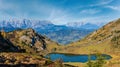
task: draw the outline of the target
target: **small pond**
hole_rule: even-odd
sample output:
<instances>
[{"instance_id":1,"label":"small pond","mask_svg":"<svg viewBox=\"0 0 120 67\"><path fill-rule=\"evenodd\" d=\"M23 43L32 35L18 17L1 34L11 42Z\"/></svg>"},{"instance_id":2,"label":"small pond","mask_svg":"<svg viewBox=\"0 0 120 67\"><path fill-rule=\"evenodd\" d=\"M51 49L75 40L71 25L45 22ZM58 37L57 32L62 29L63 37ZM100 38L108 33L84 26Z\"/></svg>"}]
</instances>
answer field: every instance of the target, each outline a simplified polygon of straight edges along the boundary
<instances>
[{"instance_id":1,"label":"small pond","mask_svg":"<svg viewBox=\"0 0 120 67\"><path fill-rule=\"evenodd\" d=\"M62 59L63 62L82 62L83 63L88 61L88 59L89 55L80 55L66 54L56 53L53 53L49 54L45 57L49 57L52 61L53 59L53 61L58 59ZM108 60L112 58L111 56L104 54L102 54L103 58L104 56L106 60ZM96 60L97 56L96 58L96 54L95 56L94 54L90 56L91 58L91 60Z\"/></svg>"}]
</instances>

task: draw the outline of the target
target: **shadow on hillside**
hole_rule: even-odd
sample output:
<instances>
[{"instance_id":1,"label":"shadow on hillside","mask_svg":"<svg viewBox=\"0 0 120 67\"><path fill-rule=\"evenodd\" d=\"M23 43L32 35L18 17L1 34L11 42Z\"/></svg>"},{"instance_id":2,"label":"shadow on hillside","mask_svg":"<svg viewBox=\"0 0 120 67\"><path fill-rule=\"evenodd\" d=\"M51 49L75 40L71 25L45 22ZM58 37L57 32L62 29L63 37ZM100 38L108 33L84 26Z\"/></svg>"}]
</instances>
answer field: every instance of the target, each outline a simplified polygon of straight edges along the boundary
<instances>
[{"instance_id":1,"label":"shadow on hillside","mask_svg":"<svg viewBox=\"0 0 120 67\"><path fill-rule=\"evenodd\" d=\"M0 33L0 52L25 52L25 50L21 49L20 49L7 39L6 39L1 35L1 31Z\"/></svg>"}]
</instances>

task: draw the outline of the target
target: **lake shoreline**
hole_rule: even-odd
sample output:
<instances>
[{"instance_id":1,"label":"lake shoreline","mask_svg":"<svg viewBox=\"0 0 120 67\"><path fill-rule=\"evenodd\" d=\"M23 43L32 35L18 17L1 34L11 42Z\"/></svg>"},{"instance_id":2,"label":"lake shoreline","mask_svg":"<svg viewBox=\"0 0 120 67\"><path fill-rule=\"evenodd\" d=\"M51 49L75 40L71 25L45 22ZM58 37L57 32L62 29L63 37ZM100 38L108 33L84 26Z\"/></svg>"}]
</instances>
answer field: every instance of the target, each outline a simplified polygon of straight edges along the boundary
<instances>
[{"instance_id":1,"label":"lake shoreline","mask_svg":"<svg viewBox=\"0 0 120 67\"><path fill-rule=\"evenodd\" d=\"M106 54L112 57L110 60L106 60L106 65L105 63L106 67L110 65L108 64L113 64L113 66L115 62L116 64L120 58L119 56L119 52L118 54L116 54L109 52L105 53L107 52L104 53L104 52L101 54ZM72 66L82 67L86 66L86 63L78 62L62 62L65 64L74 65ZM55 53L66 54L79 55L83 54L84 55L89 55L90 53L79 53L66 52L52 52ZM92 54L96 54L95 53L91 53L92 56ZM117 59L118 59L118 60L117 61ZM119 67L119 64L118 65Z\"/></svg>"},{"instance_id":2,"label":"lake shoreline","mask_svg":"<svg viewBox=\"0 0 120 67\"><path fill-rule=\"evenodd\" d=\"M84 54L76 53L65 53L57 52L53 52L51 53L47 53L50 54L59 54L72 55L96 55L98 53L94 54L96 53L89 54L85 53ZM104 55L108 55L112 57L110 54L100 53L100 54Z\"/></svg>"},{"instance_id":3,"label":"lake shoreline","mask_svg":"<svg viewBox=\"0 0 120 67\"><path fill-rule=\"evenodd\" d=\"M46 58L50 58L53 62L54 61L58 59L60 59L64 62L77 62L86 63L88 60L90 56L91 60L96 60L97 58L97 54L89 54L91 55L85 54L73 54L59 53L51 53L47 55L46 54ZM112 57L110 55L104 54L99 54L105 58L105 60L110 60Z\"/></svg>"}]
</instances>

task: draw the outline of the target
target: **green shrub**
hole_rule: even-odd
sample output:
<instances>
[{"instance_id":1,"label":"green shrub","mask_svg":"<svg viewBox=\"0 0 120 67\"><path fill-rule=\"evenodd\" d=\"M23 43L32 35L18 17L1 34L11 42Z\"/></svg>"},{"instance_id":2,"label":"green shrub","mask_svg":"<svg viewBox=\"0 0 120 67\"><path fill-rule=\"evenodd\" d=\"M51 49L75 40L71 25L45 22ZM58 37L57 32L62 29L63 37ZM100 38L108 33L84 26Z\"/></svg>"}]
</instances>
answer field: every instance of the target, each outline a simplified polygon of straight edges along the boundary
<instances>
[{"instance_id":1,"label":"green shrub","mask_svg":"<svg viewBox=\"0 0 120 67\"><path fill-rule=\"evenodd\" d=\"M87 66L85 67L103 67L103 66L106 62L105 63L105 58L100 54L96 54L97 58L95 61L91 61L90 56L89 57L87 64L86 62Z\"/></svg>"},{"instance_id":2,"label":"green shrub","mask_svg":"<svg viewBox=\"0 0 120 67\"><path fill-rule=\"evenodd\" d=\"M112 47L114 48L118 48L119 50L120 46L120 35L116 36L115 36L111 39Z\"/></svg>"}]
</instances>

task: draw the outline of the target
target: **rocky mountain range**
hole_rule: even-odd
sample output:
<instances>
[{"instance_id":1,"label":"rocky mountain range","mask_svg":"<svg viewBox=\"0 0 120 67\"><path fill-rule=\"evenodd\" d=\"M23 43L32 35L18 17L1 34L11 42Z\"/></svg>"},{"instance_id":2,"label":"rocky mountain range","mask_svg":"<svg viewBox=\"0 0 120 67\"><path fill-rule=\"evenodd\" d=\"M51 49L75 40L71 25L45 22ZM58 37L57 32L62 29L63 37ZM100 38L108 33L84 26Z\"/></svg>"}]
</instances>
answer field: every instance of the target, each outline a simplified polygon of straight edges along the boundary
<instances>
[{"instance_id":1,"label":"rocky mountain range","mask_svg":"<svg viewBox=\"0 0 120 67\"><path fill-rule=\"evenodd\" d=\"M103 26L104 25L106 24L101 22L102 23L96 23L98 24L94 23L86 22L87 23L83 22L70 22L66 24L66 26L75 28L86 29L97 29Z\"/></svg>"},{"instance_id":2,"label":"rocky mountain range","mask_svg":"<svg viewBox=\"0 0 120 67\"><path fill-rule=\"evenodd\" d=\"M46 36L54 41L55 41L61 44L67 44L78 40L84 37L88 34L99 28L99 26L96 26L98 25L88 23L80 25L78 28L78 26L74 26L76 24L73 24L73 26L68 25L55 25L51 23L53 22L47 21L31 20L25 19L21 20L17 20L13 19L15 20L8 20L10 21L4 20L5 21L0 21L0 29L4 29L6 32L15 30L20 29L24 29L31 28L38 32L38 33L42 33L41 34Z\"/></svg>"}]
</instances>

